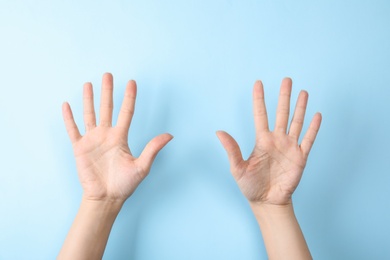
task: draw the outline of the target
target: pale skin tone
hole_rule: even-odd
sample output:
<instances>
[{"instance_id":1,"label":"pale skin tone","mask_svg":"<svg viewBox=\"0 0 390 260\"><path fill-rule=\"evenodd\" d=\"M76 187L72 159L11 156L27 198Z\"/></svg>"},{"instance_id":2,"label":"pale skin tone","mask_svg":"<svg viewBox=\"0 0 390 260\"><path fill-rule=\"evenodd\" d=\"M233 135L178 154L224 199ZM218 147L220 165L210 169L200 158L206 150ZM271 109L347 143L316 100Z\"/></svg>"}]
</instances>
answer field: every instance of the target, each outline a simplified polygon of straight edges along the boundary
<instances>
[{"instance_id":1,"label":"pale skin tone","mask_svg":"<svg viewBox=\"0 0 390 260\"><path fill-rule=\"evenodd\" d=\"M73 147L79 179L83 189L83 195L80 208L57 259L101 259L113 224L124 202L132 194L143 179L148 175L155 157L160 150L173 138L170 134L162 134L152 139L146 146L138 158L133 156L128 145L128 134L135 107L136 91L136 84L133 80L128 82L125 91L124 97L116 125L112 127L113 99L113 78L111 74L107 73L103 75L100 105L100 119L97 125L94 104L92 84L88 83L84 84L83 95L85 134L82 136L74 120L72 112L68 103L64 103L62 108L65 125Z\"/></svg>"},{"instance_id":2,"label":"pale skin tone","mask_svg":"<svg viewBox=\"0 0 390 260\"><path fill-rule=\"evenodd\" d=\"M112 126L113 98L113 79L110 73L103 74L99 124L96 123L92 86L89 82L85 84L83 94L85 134L82 136L73 118L72 112L68 103L63 104L63 115L66 128L73 146L79 178L84 191L80 208L57 259L101 259L113 224L123 204L149 172L154 159L159 151L173 138L170 134L162 134L151 140L137 159L132 155L127 142L129 129L134 112L136 93L136 85L134 81L128 81L116 126ZM294 213L292 202L292 195L300 181L309 153L321 124L321 114L316 113L300 145L298 139L301 133L308 99L308 92L302 91L299 96L292 121L287 132L292 82L288 77L282 83L278 105L276 123L274 131L269 130L262 83L258 80L253 88L254 113L256 132L256 142L253 152L247 160L243 159L237 142L226 132L218 131L217 134L228 155L232 173L241 190L248 200L261 229L265 243L269 259L311 259L310 253Z\"/></svg>"},{"instance_id":3,"label":"pale skin tone","mask_svg":"<svg viewBox=\"0 0 390 260\"><path fill-rule=\"evenodd\" d=\"M285 78L281 85L274 130L270 131L265 103L263 86L261 81L256 82L253 89L253 97L254 117L256 132L256 139L254 148L248 159L244 160L237 142L226 132L218 131L217 135L228 155L231 171L240 189L247 199L260 227L269 259L312 259L311 255L293 210L292 195L299 183L308 158L308 156L320 127L322 117L320 113L315 114L300 144L298 140L301 134L308 100L308 94L305 90L300 92L289 128L288 126L290 111L290 99L292 87L291 79Z\"/></svg>"}]
</instances>

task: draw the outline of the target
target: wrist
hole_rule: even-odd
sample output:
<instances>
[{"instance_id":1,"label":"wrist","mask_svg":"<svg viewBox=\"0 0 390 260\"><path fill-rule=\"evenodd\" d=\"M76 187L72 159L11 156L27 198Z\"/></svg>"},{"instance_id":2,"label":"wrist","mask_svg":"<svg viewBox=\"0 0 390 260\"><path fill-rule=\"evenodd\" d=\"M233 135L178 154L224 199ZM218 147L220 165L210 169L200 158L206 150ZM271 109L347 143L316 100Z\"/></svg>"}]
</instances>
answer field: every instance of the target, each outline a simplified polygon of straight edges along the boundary
<instances>
[{"instance_id":1,"label":"wrist","mask_svg":"<svg viewBox=\"0 0 390 260\"><path fill-rule=\"evenodd\" d=\"M97 200L93 199L89 199L83 196L81 201L81 205L80 207L85 210L101 214L107 216L118 215L124 203L125 202L121 200L105 199L101 199Z\"/></svg>"},{"instance_id":2,"label":"wrist","mask_svg":"<svg viewBox=\"0 0 390 260\"><path fill-rule=\"evenodd\" d=\"M257 202L250 202L250 206L254 214L257 219L261 218L270 217L278 217L276 218L284 217L288 217L295 216L295 215L292 202L285 204L280 205L278 204L259 203Z\"/></svg>"}]
</instances>

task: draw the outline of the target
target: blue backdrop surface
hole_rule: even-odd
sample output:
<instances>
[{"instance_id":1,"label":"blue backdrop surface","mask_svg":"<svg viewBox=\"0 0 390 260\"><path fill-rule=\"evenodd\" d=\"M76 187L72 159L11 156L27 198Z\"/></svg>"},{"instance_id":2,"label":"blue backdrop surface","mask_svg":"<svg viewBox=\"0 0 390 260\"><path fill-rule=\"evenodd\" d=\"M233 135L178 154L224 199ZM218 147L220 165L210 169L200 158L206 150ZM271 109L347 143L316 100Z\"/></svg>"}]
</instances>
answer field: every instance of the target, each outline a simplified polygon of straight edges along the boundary
<instances>
[{"instance_id":1,"label":"blue backdrop surface","mask_svg":"<svg viewBox=\"0 0 390 260\"><path fill-rule=\"evenodd\" d=\"M293 100L302 88L310 93L307 120L320 110L323 115L323 123L301 182L293 197L296 212L314 259L390 259L390 150L390 1L245 1L222 0L210 1L63 1L1 0L0 5L0 146L0 259L55 259L78 209L82 191L78 181L72 149L62 121L61 105L65 100L71 104L78 124L82 127L82 84L89 80L94 84L97 101L100 95L101 75L108 70L114 74L116 114L128 79L135 79L138 84L138 98L129 138L130 147L137 156L148 141L158 133L169 132L176 137L158 156L149 175L126 203L113 228L104 259L266 259L261 233L247 203L232 178L226 156L215 134L215 130L224 129L237 139L246 158L254 146L254 127L252 113L252 85L257 78L264 82L270 123L273 127L280 81L287 75L293 79Z\"/></svg>"}]
</instances>

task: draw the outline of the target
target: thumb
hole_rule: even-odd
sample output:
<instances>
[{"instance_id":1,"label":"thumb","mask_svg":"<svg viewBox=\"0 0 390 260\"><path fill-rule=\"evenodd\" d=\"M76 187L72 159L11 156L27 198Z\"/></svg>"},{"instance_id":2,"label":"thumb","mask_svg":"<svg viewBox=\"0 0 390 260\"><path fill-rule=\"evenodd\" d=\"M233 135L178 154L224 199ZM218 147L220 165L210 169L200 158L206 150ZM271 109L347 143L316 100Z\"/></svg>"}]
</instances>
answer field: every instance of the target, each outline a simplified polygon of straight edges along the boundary
<instances>
[{"instance_id":1,"label":"thumb","mask_svg":"<svg viewBox=\"0 0 390 260\"><path fill-rule=\"evenodd\" d=\"M227 133L223 131L217 131L216 134L227 153L230 164L230 167L233 174L235 173L234 169L236 169L239 164L243 161L242 154L238 144L237 143L234 138Z\"/></svg>"},{"instance_id":2,"label":"thumb","mask_svg":"<svg viewBox=\"0 0 390 260\"><path fill-rule=\"evenodd\" d=\"M139 163L143 169L144 169L148 172L150 169L154 160L158 153L167 143L173 139L173 136L167 133L156 136L152 139L145 147L138 159Z\"/></svg>"}]
</instances>

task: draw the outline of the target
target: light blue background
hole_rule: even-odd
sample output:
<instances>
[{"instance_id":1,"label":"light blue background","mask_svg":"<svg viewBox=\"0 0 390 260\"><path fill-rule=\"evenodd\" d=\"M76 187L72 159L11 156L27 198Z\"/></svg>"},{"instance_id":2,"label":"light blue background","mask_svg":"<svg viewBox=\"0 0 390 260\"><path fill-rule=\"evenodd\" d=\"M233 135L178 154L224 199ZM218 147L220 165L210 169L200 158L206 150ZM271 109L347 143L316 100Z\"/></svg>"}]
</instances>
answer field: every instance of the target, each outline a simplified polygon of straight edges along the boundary
<instances>
[{"instance_id":1,"label":"light blue background","mask_svg":"<svg viewBox=\"0 0 390 260\"><path fill-rule=\"evenodd\" d=\"M61 103L69 101L82 131L82 84L90 80L95 86L96 100L100 95L101 75L108 70L114 74L116 112L121 102L126 80L136 78L138 85L137 107L130 134L131 149L137 156L151 138L159 133L170 132L176 137L159 155L149 175L125 205L114 226L105 254L105 259L266 259L261 233L247 203L230 175L227 158L215 135L215 130L224 129L237 139L246 158L254 146L254 126L252 116L252 87L255 79L263 79L270 122L273 126L279 85L284 76L293 77L293 99L305 88L310 94L306 125L317 110L323 113L323 124L311 154L302 180L294 196L296 213L312 253L315 259L390 259L390 136L390 1L149 1L3 1L0 7L0 259L55 259L78 208L82 191L78 182L71 146L62 122Z\"/></svg>"}]
</instances>

